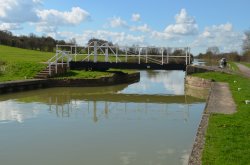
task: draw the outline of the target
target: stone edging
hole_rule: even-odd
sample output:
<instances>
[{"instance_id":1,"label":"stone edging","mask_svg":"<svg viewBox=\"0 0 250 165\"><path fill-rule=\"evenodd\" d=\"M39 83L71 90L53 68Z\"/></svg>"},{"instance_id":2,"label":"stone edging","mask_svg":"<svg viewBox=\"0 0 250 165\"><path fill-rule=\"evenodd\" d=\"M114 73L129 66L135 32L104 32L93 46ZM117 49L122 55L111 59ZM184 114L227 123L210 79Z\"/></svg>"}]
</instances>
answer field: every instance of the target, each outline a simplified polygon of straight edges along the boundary
<instances>
[{"instance_id":1,"label":"stone edging","mask_svg":"<svg viewBox=\"0 0 250 165\"><path fill-rule=\"evenodd\" d=\"M16 92L35 89L53 87L87 87L106 86L115 85L127 83L131 83L138 82L140 79L140 74L138 71L137 73L133 73L129 74L122 73L114 74L113 76L109 77L103 77L96 79L34 79L17 81L13 81L0 83L0 93Z\"/></svg>"},{"instance_id":2,"label":"stone edging","mask_svg":"<svg viewBox=\"0 0 250 165\"><path fill-rule=\"evenodd\" d=\"M87 87L106 86L115 85L119 84L130 83L138 82L140 79L140 74L138 71L137 73L133 73L129 74L122 73L114 74L113 76L109 77L102 77L98 79L49 79L49 82L52 87Z\"/></svg>"},{"instance_id":3,"label":"stone edging","mask_svg":"<svg viewBox=\"0 0 250 165\"><path fill-rule=\"evenodd\" d=\"M188 76L189 77L192 79L194 79L197 81L203 82L203 87L200 82L198 86L200 88L209 88L209 93L206 100L206 104L202 115L202 118L199 125L195 139L195 141L193 145L191 153L189 157L188 165L200 165L202 164L202 160L201 160L204 147L205 143L205 136L209 120L209 118L210 114L207 112L208 100L210 99L213 83L211 80L204 79L196 77ZM189 85L196 86L195 80L194 82L193 80L191 84L189 81Z\"/></svg>"}]
</instances>

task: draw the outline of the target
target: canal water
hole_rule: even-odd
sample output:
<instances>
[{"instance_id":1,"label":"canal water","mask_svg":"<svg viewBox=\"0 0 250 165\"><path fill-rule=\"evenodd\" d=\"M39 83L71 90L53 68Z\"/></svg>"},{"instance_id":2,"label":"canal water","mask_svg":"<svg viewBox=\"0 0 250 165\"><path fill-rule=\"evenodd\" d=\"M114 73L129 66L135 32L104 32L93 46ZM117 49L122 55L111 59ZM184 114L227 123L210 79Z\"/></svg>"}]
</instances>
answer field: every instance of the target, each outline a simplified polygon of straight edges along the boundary
<instances>
[{"instance_id":1,"label":"canal water","mask_svg":"<svg viewBox=\"0 0 250 165\"><path fill-rule=\"evenodd\" d=\"M181 71L141 71L141 77L140 82L132 84L127 84L107 87L79 88L53 88L0 95L0 164L7 165L94 165L177 165L187 164L188 159L205 104L203 100L187 96L185 96L184 87L184 77L185 73Z\"/></svg>"}]
</instances>

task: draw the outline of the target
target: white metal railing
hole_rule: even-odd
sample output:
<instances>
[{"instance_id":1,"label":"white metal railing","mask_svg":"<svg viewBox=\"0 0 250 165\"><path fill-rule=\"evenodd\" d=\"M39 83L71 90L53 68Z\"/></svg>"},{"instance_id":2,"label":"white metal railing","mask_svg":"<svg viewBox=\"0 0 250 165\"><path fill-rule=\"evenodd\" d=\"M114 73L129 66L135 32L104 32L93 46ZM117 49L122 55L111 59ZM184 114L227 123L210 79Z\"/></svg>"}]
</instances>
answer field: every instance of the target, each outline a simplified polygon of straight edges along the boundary
<instances>
[{"instance_id":1,"label":"white metal railing","mask_svg":"<svg viewBox=\"0 0 250 165\"><path fill-rule=\"evenodd\" d=\"M56 55L54 56L50 59L49 59L47 63L48 63L49 73L50 77L52 74L52 66L55 66L55 72L57 75L58 71L58 65L62 65L60 66L64 67L64 62L66 62L68 68L69 66L69 62L72 60L71 53L72 52L68 51L56 50ZM64 61L65 59L66 57L66 61Z\"/></svg>"},{"instance_id":2,"label":"white metal railing","mask_svg":"<svg viewBox=\"0 0 250 165\"><path fill-rule=\"evenodd\" d=\"M98 56L104 56L104 62L111 62L110 57L115 57L115 63L121 62L120 58L124 57L126 62L128 62L128 58L132 57L137 59L138 64L141 64L142 60L145 60L145 63L151 62L156 63L160 65L168 64L171 58L177 58L184 59L186 65L191 64L191 55L189 47L157 47L135 46L131 47L127 46L110 45L107 43L102 43L94 41L85 46L73 45L56 45L56 55L51 58L48 62L49 71L51 76L51 66L55 64L56 72L57 74L57 66L64 63L65 57L67 61L67 67L69 67L69 63L73 58L76 62L78 58L82 61L90 61L91 57L93 57L93 62L98 62ZM180 50L181 54L175 55L173 53ZM152 52L157 52L156 54L152 54Z\"/></svg>"}]
</instances>

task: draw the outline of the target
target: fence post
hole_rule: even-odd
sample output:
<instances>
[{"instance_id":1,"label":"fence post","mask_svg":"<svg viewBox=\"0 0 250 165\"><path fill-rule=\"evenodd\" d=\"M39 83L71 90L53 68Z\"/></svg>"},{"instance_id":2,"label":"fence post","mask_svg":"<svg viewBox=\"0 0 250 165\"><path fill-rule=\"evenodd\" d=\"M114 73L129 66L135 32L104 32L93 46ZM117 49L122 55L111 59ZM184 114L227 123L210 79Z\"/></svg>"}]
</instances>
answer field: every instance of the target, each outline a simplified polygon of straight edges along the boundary
<instances>
[{"instance_id":1,"label":"fence post","mask_svg":"<svg viewBox=\"0 0 250 165\"><path fill-rule=\"evenodd\" d=\"M97 61L97 41L94 41L94 63L98 62Z\"/></svg>"}]
</instances>

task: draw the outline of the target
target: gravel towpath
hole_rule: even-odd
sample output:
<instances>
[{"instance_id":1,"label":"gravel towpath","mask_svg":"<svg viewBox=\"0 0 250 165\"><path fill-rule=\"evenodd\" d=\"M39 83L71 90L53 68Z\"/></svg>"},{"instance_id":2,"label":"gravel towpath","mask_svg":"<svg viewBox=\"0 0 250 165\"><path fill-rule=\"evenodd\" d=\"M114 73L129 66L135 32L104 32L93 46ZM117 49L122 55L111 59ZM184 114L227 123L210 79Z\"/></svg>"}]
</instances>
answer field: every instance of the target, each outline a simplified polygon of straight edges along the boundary
<instances>
[{"instance_id":1,"label":"gravel towpath","mask_svg":"<svg viewBox=\"0 0 250 165\"><path fill-rule=\"evenodd\" d=\"M249 68L242 64L238 63L235 64L238 66L238 67L241 73L246 77L250 78L250 68Z\"/></svg>"}]
</instances>

